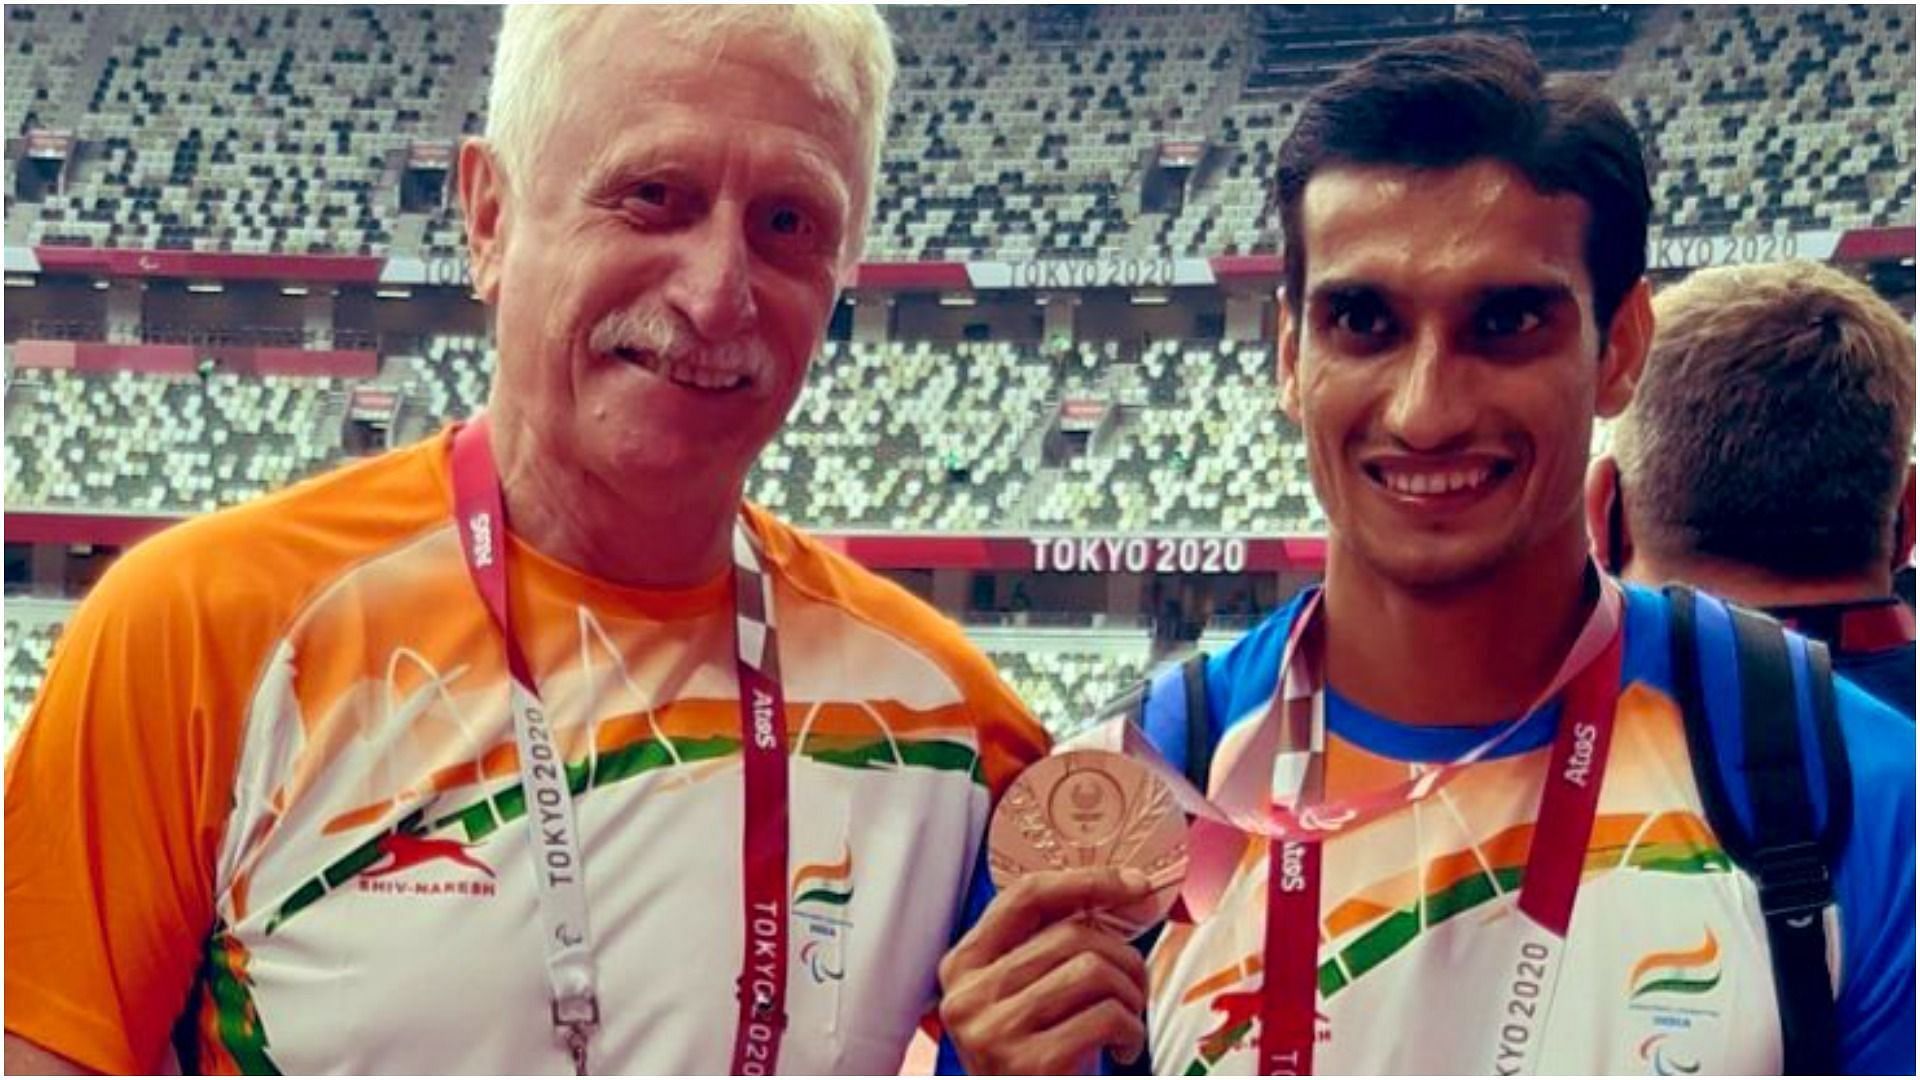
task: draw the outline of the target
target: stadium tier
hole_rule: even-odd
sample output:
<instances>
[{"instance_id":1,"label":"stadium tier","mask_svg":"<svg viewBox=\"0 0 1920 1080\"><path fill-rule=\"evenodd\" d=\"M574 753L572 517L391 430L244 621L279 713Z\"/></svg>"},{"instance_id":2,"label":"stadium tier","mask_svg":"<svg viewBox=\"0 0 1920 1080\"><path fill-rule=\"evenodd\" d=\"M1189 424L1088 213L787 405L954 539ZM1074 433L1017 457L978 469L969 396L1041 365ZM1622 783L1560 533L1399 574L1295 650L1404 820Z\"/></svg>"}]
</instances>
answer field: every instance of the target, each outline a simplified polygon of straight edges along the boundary
<instances>
[{"instance_id":1,"label":"stadium tier","mask_svg":"<svg viewBox=\"0 0 1920 1080\"><path fill-rule=\"evenodd\" d=\"M6 664L4 674L4 705L5 743L9 747L19 724L23 720L42 677L54 644L64 626L64 605L37 605L42 608L37 619L16 619L11 609L4 624Z\"/></svg>"},{"instance_id":2,"label":"stadium tier","mask_svg":"<svg viewBox=\"0 0 1920 1080\"><path fill-rule=\"evenodd\" d=\"M1083 730L1098 709L1128 689L1146 672L1145 648L1132 657L1093 652L1058 652L996 648L990 643L982 643L1001 674L1057 740L1069 738Z\"/></svg>"},{"instance_id":3,"label":"stadium tier","mask_svg":"<svg viewBox=\"0 0 1920 1080\"><path fill-rule=\"evenodd\" d=\"M786 428L762 457L750 496L794 520L817 527L978 530L1092 526L1121 531L1158 527L1275 534L1318 531L1322 523L1306 482L1297 432L1275 407L1270 347L1259 343L1156 342L1126 361L1114 341L1068 348L999 343L832 343L825 347ZM353 402L341 379L228 373L189 377L22 367L9 383L6 478L10 508L99 508L166 513L198 513L260 494L352 456L343 434ZM393 357L378 384L398 394L401 427L428 431L481 405L494 358L485 339L434 337L419 357ZM1089 403L1101 412L1078 446L1068 402Z\"/></svg>"},{"instance_id":4,"label":"stadium tier","mask_svg":"<svg viewBox=\"0 0 1920 1080\"><path fill-rule=\"evenodd\" d=\"M261 495L346 457L337 416L329 407L347 396L328 378L214 375L204 381L168 379L125 372L86 376L53 371L24 373L8 387L6 486L8 506L108 506L127 511L197 512ZM337 420L331 432L319 421L329 414Z\"/></svg>"},{"instance_id":5,"label":"stadium tier","mask_svg":"<svg viewBox=\"0 0 1920 1080\"><path fill-rule=\"evenodd\" d=\"M1658 232L1694 236L1738 226L1832 230L1913 220L1913 8L1851 6L1607 8L1574 6L1395 8L1194 5L1106 6L1074 14L1003 6L889 8L902 64L869 258L889 261L1271 252L1275 239L1263 221L1264 183L1299 96L1341 64L1386 41L1472 26L1530 39L1549 64L1605 76L1641 126L1656 155ZM67 139L58 190L21 200L10 176L10 242L218 251L450 254L460 245L444 182L425 200L401 190L424 151L443 178L450 141L480 127L495 10L463 7L42 7L7 8L9 169L30 131ZM1169 145L1197 148L1172 186L1155 182Z\"/></svg>"}]
</instances>

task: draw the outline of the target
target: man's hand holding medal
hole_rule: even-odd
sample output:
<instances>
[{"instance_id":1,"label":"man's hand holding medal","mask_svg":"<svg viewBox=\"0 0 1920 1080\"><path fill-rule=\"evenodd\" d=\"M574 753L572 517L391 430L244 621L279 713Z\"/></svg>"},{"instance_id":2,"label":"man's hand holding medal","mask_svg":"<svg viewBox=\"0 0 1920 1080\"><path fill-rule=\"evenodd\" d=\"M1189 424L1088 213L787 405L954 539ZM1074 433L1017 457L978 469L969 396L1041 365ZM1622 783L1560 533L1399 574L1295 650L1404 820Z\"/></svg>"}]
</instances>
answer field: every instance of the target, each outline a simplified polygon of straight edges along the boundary
<instances>
[{"instance_id":1,"label":"man's hand holding medal","mask_svg":"<svg viewBox=\"0 0 1920 1080\"><path fill-rule=\"evenodd\" d=\"M1128 1063L1145 1050L1146 968L1130 941L1165 918L1178 895L1187 867L1186 819L1170 791L1148 769L1116 753L1079 749L1044 759L1025 771L1004 795L989 827L989 866L999 895L980 921L941 964L942 1018L969 1074L1023 1074L1089 1071L1101 1049Z\"/></svg>"}]
</instances>

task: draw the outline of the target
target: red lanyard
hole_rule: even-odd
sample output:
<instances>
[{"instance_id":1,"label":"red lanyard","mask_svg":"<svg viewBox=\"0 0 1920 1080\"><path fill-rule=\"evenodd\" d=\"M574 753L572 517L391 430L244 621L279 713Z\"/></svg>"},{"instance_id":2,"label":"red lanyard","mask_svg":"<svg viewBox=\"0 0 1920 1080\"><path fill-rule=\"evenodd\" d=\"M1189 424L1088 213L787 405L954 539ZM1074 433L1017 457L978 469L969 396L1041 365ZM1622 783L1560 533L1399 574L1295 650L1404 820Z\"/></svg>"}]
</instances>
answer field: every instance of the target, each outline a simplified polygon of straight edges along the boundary
<instances>
[{"instance_id":1,"label":"red lanyard","mask_svg":"<svg viewBox=\"0 0 1920 1080\"><path fill-rule=\"evenodd\" d=\"M1513 996L1523 1007L1503 1010L1488 1032L1492 1043L1486 1069L1503 1073L1532 1072L1559 975L1560 959L1586 857L1613 727L1621 662L1621 632L1600 618L1610 600L1604 594L1575 657L1605 629L1604 645L1571 676L1517 906L1525 917L1509 986L1500 988L1498 1006ZM1309 1075L1313 1070L1321 929L1321 864L1324 829L1315 816L1324 775L1324 697L1314 625L1315 603L1310 601L1301 611L1285 651L1274 705L1282 762L1289 751L1307 757L1300 771L1296 806L1275 808L1276 835L1270 835L1268 898L1259 1065L1265 1075ZM1347 829L1431 794L1511 735L1523 721L1516 722L1459 760L1383 792L1339 804L1329 815L1334 829Z\"/></svg>"},{"instance_id":2,"label":"red lanyard","mask_svg":"<svg viewBox=\"0 0 1920 1080\"><path fill-rule=\"evenodd\" d=\"M555 1031L571 1054L577 1073L587 1073L587 1049L600 1017L580 845L565 764L556 750L529 663L513 631L507 582L505 510L484 416L459 429L453 437L452 464L456 520L469 573L504 641L511 681L510 700L537 878ZM738 676L745 812L743 835L743 963L736 987L739 1012L730 1072L738 1075L764 1075L776 1071L784 1029L788 933L785 886L789 833L785 706L779 670L771 584L751 529L737 520L733 537L736 667Z\"/></svg>"}]
</instances>

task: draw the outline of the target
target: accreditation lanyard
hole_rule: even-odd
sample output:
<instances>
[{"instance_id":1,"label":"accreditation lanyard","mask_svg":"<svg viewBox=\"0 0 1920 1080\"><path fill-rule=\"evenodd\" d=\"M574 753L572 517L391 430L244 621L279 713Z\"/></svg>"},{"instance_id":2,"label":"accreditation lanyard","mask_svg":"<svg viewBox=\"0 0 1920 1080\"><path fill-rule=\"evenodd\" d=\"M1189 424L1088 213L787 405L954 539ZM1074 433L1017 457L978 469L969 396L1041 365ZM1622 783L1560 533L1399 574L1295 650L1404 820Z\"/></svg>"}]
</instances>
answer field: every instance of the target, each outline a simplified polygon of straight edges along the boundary
<instances>
[{"instance_id":1,"label":"accreditation lanyard","mask_svg":"<svg viewBox=\"0 0 1920 1080\"><path fill-rule=\"evenodd\" d=\"M1621 661L1618 593L1603 581L1599 603L1552 683L1531 709L1456 760L1403 783L1335 803L1320 800L1325 779L1325 697L1316 594L1298 616L1285 652L1269 720L1277 742L1269 803L1269 879L1259 1063L1263 1075L1308 1075L1313 1071L1321 932L1321 861L1324 838L1426 798L1505 742L1537 709L1564 688L1568 691L1553 748L1518 904L1520 929L1513 956L1493 997L1500 1011L1488 1025L1487 1070L1507 1075L1534 1072L1561 968L1561 959L1593 825L1612 730Z\"/></svg>"},{"instance_id":2,"label":"accreditation lanyard","mask_svg":"<svg viewBox=\"0 0 1920 1080\"><path fill-rule=\"evenodd\" d=\"M1869 654L1912 644L1916 638L1914 612L1896 596L1881 599L1841 604L1769 607L1766 612L1800 634L1828 643L1837 655Z\"/></svg>"},{"instance_id":3,"label":"accreditation lanyard","mask_svg":"<svg viewBox=\"0 0 1920 1080\"><path fill-rule=\"evenodd\" d=\"M581 1076L588 1072L587 1049L600 1020L592 934L588 914L583 861L571 788L586 789L591 758L572 782L542 706L530 664L513 630L506 571L507 539L504 505L484 416L460 428L453 437L452 466L457 527L469 573L504 641L510 680L509 696L537 884L554 1028ZM730 1072L740 1076L774 1073L784 1032L788 931L784 883L788 858L788 780L784 697L779 674L771 580L765 573L757 542L744 521L735 521L732 550L736 656L744 775L743 890L744 955L736 990L739 1012Z\"/></svg>"}]
</instances>

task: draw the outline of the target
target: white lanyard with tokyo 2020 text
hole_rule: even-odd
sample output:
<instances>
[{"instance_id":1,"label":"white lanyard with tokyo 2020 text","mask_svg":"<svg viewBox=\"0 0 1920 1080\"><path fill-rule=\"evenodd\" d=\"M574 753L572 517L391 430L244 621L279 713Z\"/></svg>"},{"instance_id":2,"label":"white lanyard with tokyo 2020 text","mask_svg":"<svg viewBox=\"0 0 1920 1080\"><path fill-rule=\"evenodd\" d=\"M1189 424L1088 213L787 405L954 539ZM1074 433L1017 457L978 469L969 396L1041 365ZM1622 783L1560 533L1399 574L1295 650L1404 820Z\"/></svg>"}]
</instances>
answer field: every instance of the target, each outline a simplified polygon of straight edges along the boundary
<instances>
[{"instance_id":1,"label":"white lanyard with tokyo 2020 text","mask_svg":"<svg viewBox=\"0 0 1920 1080\"><path fill-rule=\"evenodd\" d=\"M544 936L553 1026L579 1074L588 1073L588 1049L601 1018L573 787L584 791L591 781L584 764L573 780L542 708L531 666L513 631L506 572L507 538L504 504L484 416L458 429L453 436L452 465L457 529L470 575L504 641L510 677L509 694ZM739 1009L730 1071L738 1076L775 1073L784 1030L788 935L784 882L788 853L788 781L784 698L779 668L771 585L755 537L744 521L736 520L733 538L733 589L745 808L743 838L743 960L736 988Z\"/></svg>"}]
</instances>

